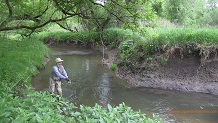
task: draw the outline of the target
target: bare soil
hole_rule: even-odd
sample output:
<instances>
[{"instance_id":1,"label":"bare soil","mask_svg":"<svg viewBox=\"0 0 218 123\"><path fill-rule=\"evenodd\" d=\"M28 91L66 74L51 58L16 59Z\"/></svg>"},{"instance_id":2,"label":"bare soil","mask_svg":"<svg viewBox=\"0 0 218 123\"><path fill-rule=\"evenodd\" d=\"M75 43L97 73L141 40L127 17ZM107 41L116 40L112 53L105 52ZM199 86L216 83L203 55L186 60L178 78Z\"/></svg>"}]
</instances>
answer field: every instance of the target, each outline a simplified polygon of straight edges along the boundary
<instances>
[{"instance_id":1,"label":"bare soil","mask_svg":"<svg viewBox=\"0 0 218 123\"><path fill-rule=\"evenodd\" d=\"M143 65L140 67L144 68L134 72L130 70L125 67L120 67L116 70L116 74L119 78L126 79L128 83L132 85L134 87L144 87L155 88L171 90L177 90L181 91L209 93L210 94L218 95L218 61L214 60L207 62L204 66L200 67L201 65L200 60L202 60L198 57L194 56L193 57L180 59L179 58L175 58L169 59L165 65L162 65L146 64L147 66ZM110 67L113 62L116 61L116 50L111 50L113 51L107 51L108 58L104 60L104 64Z\"/></svg>"}]
</instances>

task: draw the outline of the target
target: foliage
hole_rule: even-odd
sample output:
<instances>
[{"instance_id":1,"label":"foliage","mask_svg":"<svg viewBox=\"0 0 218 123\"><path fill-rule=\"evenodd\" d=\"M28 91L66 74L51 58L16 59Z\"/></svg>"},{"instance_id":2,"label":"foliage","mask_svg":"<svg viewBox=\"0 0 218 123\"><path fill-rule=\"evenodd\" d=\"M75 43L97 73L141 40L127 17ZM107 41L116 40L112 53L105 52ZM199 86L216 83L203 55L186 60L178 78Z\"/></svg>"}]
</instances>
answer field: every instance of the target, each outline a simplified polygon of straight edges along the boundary
<instances>
[{"instance_id":1,"label":"foliage","mask_svg":"<svg viewBox=\"0 0 218 123\"><path fill-rule=\"evenodd\" d=\"M156 1L151 1L152 3L152 7L154 11L155 11L158 16L162 16L161 15L163 11L163 6L162 8L163 4L163 1L165 0L154 0Z\"/></svg>"},{"instance_id":2,"label":"foliage","mask_svg":"<svg viewBox=\"0 0 218 123\"><path fill-rule=\"evenodd\" d=\"M132 43L139 40L143 40L141 36L139 34L127 29L114 28L111 28L107 29L102 32L89 31L83 32L79 32L75 33L71 32L42 32L34 35L34 39L35 38L38 40L52 39L57 42L70 41L78 42L82 43L86 43L90 42L98 44L102 44L101 43L100 41L102 40L104 44L110 48L120 47L119 46L119 44L124 41L124 42L127 41L131 40L132 42Z\"/></svg>"},{"instance_id":3,"label":"foliage","mask_svg":"<svg viewBox=\"0 0 218 123\"><path fill-rule=\"evenodd\" d=\"M164 6L164 16L172 22L181 23L182 23L184 18L185 18L185 12L186 8L185 10L184 0L166 0Z\"/></svg>"},{"instance_id":4,"label":"foliage","mask_svg":"<svg viewBox=\"0 0 218 123\"><path fill-rule=\"evenodd\" d=\"M164 18L160 17L157 19L156 28L175 28L179 27L179 24L174 23L169 21L170 20L168 20Z\"/></svg>"},{"instance_id":5,"label":"foliage","mask_svg":"<svg viewBox=\"0 0 218 123\"><path fill-rule=\"evenodd\" d=\"M68 20L73 20L76 18L79 23L81 24L85 31L89 30L94 31L101 31L107 28L114 27L120 27L124 25L129 28L129 27L134 28L138 26L140 21L148 21L152 20L155 16L153 11L149 0L132 0L127 2L125 1L106 1L105 4L99 4L94 0L87 0L89 1L81 0L68 0L66 5L66 1L50 0L43 1L41 0L34 0L34 2L30 1L22 0L18 2L16 1L11 1L7 0L5 1L1 0L0 11L1 9L0 30L1 31L15 30L26 29L21 31L24 33L28 33L24 35L30 36L33 32L42 31L38 28L41 28L51 23L56 23L61 26L61 27L70 31L78 31L73 29L67 24L72 22Z\"/></svg>"},{"instance_id":6,"label":"foliage","mask_svg":"<svg viewBox=\"0 0 218 123\"><path fill-rule=\"evenodd\" d=\"M166 65L168 59L165 57L161 57L161 59L160 63L162 66Z\"/></svg>"},{"instance_id":7,"label":"foliage","mask_svg":"<svg viewBox=\"0 0 218 123\"><path fill-rule=\"evenodd\" d=\"M176 44L191 44L195 43L204 44L211 44L209 45L216 44L214 45L218 44L218 33L216 29L203 29L185 28L178 28L176 29L157 29L156 32L158 35L157 37L153 38L153 42L154 42L157 44L168 44L171 46L175 45Z\"/></svg>"},{"instance_id":8,"label":"foliage","mask_svg":"<svg viewBox=\"0 0 218 123\"><path fill-rule=\"evenodd\" d=\"M71 42L69 41L73 42L85 44L92 42L93 43L97 41L100 41L100 36L98 32L90 32L86 31L88 32L79 32L75 33L71 32L42 32L33 36L33 38L37 39L38 40L44 40L46 43L46 40L52 40L52 41L57 43L62 42Z\"/></svg>"},{"instance_id":9,"label":"foliage","mask_svg":"<svg viewBox=\"0 0 218 123\"><path fill-rule=\"evenodd\" d=\"M10 94L0 94L1 98L0 100L1 104L0 109L0 116L1 122L7 123L12 122L10 123L27 122L34 123L38 122L42 123L63 122L70 121L70 118L65 116L65 115L69 115L73 111L72 110L76 108L73 104L68 103L64 100L59 97L55 97L55 95L51 95L45 92L39 92L29 91L29 92L22 94L26 96L24 97L16 96L15 98L14 95ZM69 113L69 108L72 111L70 112Z\"/></svg>"},{"instance_id":10,"label":"foliage","mask_svg":"<svg viewBox=\"0 0 218 123\"><path fill-rule=\"evenodd\" d=\"M14 97L12 94L6 95L1 95L0 104L1 102L0 109L0 116L1 122L7 123L12 122L12 123L23 122L28 122L33 123L38 122L42 123L65 122L71 122L69 123L78 122L85 122L89 123L96 122L112 122L117 123L124 122L134 122L157 123L161 123L161 120L157 118L151 119L146 117L142 112L138 111L134 111L123 103L118 106L112 107L109 103L107 108L104 108L97 104L93 107L85 106L81 105L79 109L71 103L66 102L65 99L45 92L37 92L31 91L27 93L25 98L19 97L18 96Z\"/></svg>"},{"instance_id":11,"label":"foliage","mask_svg":"<svg viewBox=\"0 0 218 123\"><path fill-rule=\"evenodd\" d=\"M109 104L107 105L107 109L104 108L97 104L93 107L89 107L81 105L80 108L82 113L81 114L83 115L78 115L77 113L76 117L78 122L85 122L83 121L90 123L96 122L105 123L129 123L133 122L142 123L161 123L160 119L156 118L154 120L146 117L142 112L136 112L134 111L123 103L118 106L114 107L113 107Z\"/></svg>"},{"instance_id":12,"label":"foliage","mask_svg":"<svg viewBox=\"0 0 218 123\"><path fill-rule=\"evenodd\" d=\"M112 64L111 66L111 70L114 71L117 69L117 64Z\"/></svg>"},{"instance_id":13,"label":"foliage","mask_svg":"<svg viewBox=\"0 0 218 123\"><path fill-rule=\"evenodd\" d=\"M94 6L93 4L89 4L89 2L88 1L85 5L84 3L84 9L90 8L87 13L91 13L90 16L94 19L88 20L85 19L87 18L80 18L81 21L85 28L86 29L94 31L101 31L108 28L115 27L121 27L135 29L139 26L139 21L143 21L147 22L153 20L155 17L154 11L153 11L151 6L150 1L144 0L134 0L130 1L108 1L103 5Z\"/></svg>"},{"instance_id":14,"label":"foliage","mask_svg":"<svg viewBox=\"0 0 218 123\"><path fill-rule=\"evenodd\" d=\"M27 1L23 0L19 1L10 1L6 0L6 1L1 0L1 4L2 3L0 6L2 14L1 13L0 27L0 31L13 30L20 29L24 29L35 30L36 28L44 26L45 23L45 26L47 22L46 21L50 19L52 18L50 17L57 17L56 15L58 12L53 13L54 9L52 6L51 2L48 1L34 0L34 2Z\"/></svg>"},{"instance_id":15,"label":"foliage","mask_svg":"<svg viewBox=\"0 0 218 123\"><path fill-rule=\"evenodd\" d=\"M215 6L217 1L215 0L211 0L206 2L205 0L199 0L195 1L191 0L166 0L164 1L158 3L160 4L154 4L154 9L156 9L161 13L156 13L160 16L171 21L184 27L208 27L212 28L217 27L217 13L218 8ZM160 8L156 8L157 6L162 7Z\"/></svg>"},{"instance_id":16,"label":"foliage","mask_svg":"<svg viewBox=\"0 0 218 123\"><path fill-rule=\"evenodd\" d=\"M5 87L6 88L1 88L0 91L4 92L9 90L16 86L17 84L30 81L32 75L35 75L37 72L36 67L40 67L39 68L43 67L42 63L45 56L45 55L49 53L49 49L41 42L36 40L27 40L17 41L5 39L2 39L0 43L0 60L2 64L0 68L0 78L1 84L0 82L1 87Z\"/></svg>"},{"instance_id":17,"label":"foliage","mask_svg":"<svg viewBox=\"0 0 218 123\"><path fill-rule=\"evenodd\" d=\"M209 10L203 14L203 16L197 20L197 23L199 23L199 26L202 27L206 27L217 28L218 26L218 8L214 8L214 9Z\"/></svg>"},{"instance_id":18,"label":"foliage","mask_svg":"<svg viewBox=\"0 0 218 123\"><path fill-rule=\"evenodd\" d=\"M85 31L100 31L108 26L108 24L111 19L110 14L104 9L106 8L100 5L96 6L95 4L88 4L88 1L85 5L84 9L86 8L90 8L89 13L91 13L90 15L92 19L88 19L90 20L83 18L78 18L79 22L82 26Z\"/></svg>"},{"instance_id":19,"label":"foliage","mask_svg":"<svg viewBox=\"0 0 218 123\"><path fill-rule=\"evenodd\" d=\"M102 35L102 40L103 40L105 45L112 45L112 48L118 47L121 42L124 42L130 40L133 42L138 40L142 40L140 35L136 33L133 32L133 31L126 29L114 28L110 28L106 30L105 30Z\"/></svg>"}]
</instances>

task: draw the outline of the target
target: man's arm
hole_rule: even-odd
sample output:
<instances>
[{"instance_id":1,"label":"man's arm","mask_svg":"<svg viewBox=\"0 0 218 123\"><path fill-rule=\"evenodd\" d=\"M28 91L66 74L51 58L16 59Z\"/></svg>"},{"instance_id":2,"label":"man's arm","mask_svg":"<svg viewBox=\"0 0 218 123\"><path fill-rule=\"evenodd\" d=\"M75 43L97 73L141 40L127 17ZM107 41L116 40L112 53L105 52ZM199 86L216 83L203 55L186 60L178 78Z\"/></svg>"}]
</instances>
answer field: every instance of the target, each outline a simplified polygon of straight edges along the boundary
<instances>
[{"instance_id":1,"label":"man's arm","mask_svg":"<svg viewBox=\"0 0 218 123\"><path fill-rule=\"evenodd\" d=\"M63 66L62 65L63 75L64 76L67 78L68 78L67 72L65 70Z\"/></svg>"},{"instance_id":2,"label":"man's arm","mask_svg":"<svg viewBox=\"0 0 218 123\"><path fill-rule=\"evenodd\" d=\"M69 77L67 77L61 74L56 66L54 66L52 70L59 78L64 79Z\"/></svg>"}]
</instances>

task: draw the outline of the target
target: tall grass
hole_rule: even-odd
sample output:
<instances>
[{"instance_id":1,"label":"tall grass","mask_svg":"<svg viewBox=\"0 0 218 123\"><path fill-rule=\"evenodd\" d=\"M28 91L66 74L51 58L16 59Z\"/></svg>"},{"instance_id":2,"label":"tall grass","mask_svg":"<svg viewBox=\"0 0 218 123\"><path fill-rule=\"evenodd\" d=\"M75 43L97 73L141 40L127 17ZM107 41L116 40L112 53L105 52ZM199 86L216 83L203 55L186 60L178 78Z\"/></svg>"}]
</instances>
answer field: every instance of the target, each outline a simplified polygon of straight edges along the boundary
<instances>
[{"instance_id":1,"label":"tall grass","mask_svg":"<svg viewBox=\"0 0 218 123\"><path fill-rule=\"evenodd\" d=\"M48 32L42 32L38 34L34 35L34 39L35 38L38 40L43 40L47 38L52 38L54 41L59 42L75 41L78 42L86 43L90 42L99 44L103 43L100 41L103 41L104 45L111 47L109 48L114 48L118 46L122 42L134 42L140 40L144 40L142 39L144 38L137 33L132 32L134 31L128 30L126 28L126 30L118 28L112 28L105 30L102 32L91 32L93 31L87 32Z\"/></svg>"},{"instance_id":2,"label":"tall grass","mask_svg":"<svg viewBox=\"0 0 218 123\"><path fill-rule=\"evenodd\" d=\"M79 32L75 33L71 32L41 32L41 33L34 35L34 39L35 38L39 40L43 40L47 38L51 38L58 42L71 41L83 42L84 43L89 42L93 42L98 40L99 42L100 38L99 33L97 32Z\"/></svg>"},{"instance_id":3,"label":"tall grass","mask_svg":"<svg viewBox=\"0 0 218 123\"><path fill-rule=\"evenodd\" d=\"M37 72L36 66L37 67L41 68L43 66L42 62L45 56L45 55L49 53L49 50L42 42L34 40L26 40L18 41L2 39L0 43L0 59L1 63L0 72L0 78L1 84L0 82L1 87L5 87L4 88L0 88L0 91L3 92L7 91L11 89L17 85L18 83L27 82L31 79L31 76L35 75Z\"/></svg>"},{"instance_id":4,"label":"tall grass","mask_svg":"<svg viewBox=\"0 0 218 123\"><path fill-rule=\"evenodd\" d=\"M154 33L158 35L158 36L152 39L151 41L161 44L167 44L171 45L180 44L189 44L193 43L206 44L214 45L218 44L218 33L217 29L202 29L184 28L176 28L174 29L159 29L153 30Z\"/></svg>"}]
</instances>

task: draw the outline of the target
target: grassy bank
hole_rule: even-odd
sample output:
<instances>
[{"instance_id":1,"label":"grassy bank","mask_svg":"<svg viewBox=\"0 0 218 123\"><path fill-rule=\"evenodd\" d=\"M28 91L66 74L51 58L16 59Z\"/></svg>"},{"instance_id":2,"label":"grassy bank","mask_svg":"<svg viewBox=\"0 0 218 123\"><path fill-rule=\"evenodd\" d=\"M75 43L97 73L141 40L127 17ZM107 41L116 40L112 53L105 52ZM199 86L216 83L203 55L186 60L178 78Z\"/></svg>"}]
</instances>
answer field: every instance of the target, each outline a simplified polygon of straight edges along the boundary
<instances>
[{"instance_id":1,"label":"grassy bank","mask_svg":"<svg viewBox=\"0 0 218 123\"><path fill-rule=\"evenodd\" d=\"M32 76L37 74L37 68L42 68L43 66L42 62L45 57L49 52L49 50L42 42L34 40L28 40L18 41L5 39L1 39L0 46L0 59L1 63L0 72L1 87L5 87L0 89L1 92L9 92L13 90L14 89L16 89L17 85L22 85L23 83L27 83L30 81L31 77Z\"/></svg>"},{"instance_id":2,"label":"grassy bank","mask_svg":"<svg viewBox=\"0 0 218 123\"><path fill-rule=\"evenodd\" d=\"M135 42L131 44L125 45L120 45L121 49L120 54L120 59L121 59L120 63L131 68L138 67L137 64L139 64L145 62L150 63L153 61L158 61L159 63L164 65L167 61L169 59L175 57L183 58L188 57L198 56L201 60L202 64L207 60L216 57L218 46L217 48L218 42L218 31L215 29L197 29L182 28L178 28L174 29L150 29L146 35L146 40ZM134 63L136 64L131 64Z\"/></svg>"},{"instance_id":3,"label":"grassy bank","mask_svg":"<svg viewBox=\"0 0 218 123\"><path fill-rule=\"evenodd\" d=\"M157 45L165 44L174 45L179 43L180 44L190 44L197 43L205 45L217 45L218 43L218 33L217 29L202 29L184 28L175 28L173 29L152 29L151 32L154 36L151 40L158 44Z\"/></svg>"},{"instance_id":4,"label":"grassy bank","mask_svg":"<svg viewBox=\"0 0 218 123\"><path fill-rule=\"evenodd\" d=\"M168 28L163 28L147 29L143 31L142 36L138 33L127 30L116 28L112 28L103 31L102 33L96 32L85 32L73 33L69 32L57 33L42 33L36 36L40 40L48 41L46 39L52 40L54 42L76 42L76 44L85 44L85 46L90 43L95 47L102 46L102 42L109 48L119 48L118 59L117 64L126 66L130 67L134 67L134 63L139 64L143 62L150 62L154 60L155 55L162 55L158 60L161 64L165 64L168 59L177 55L181 55L185 57L190 57L194 54L200 55L198 56L205 60L207 60L211 56L215 56L218 42L218 31L215 29L204 29L182 28L176 28L172 29ZM178 52L183 52L179 54ZM170 52L174 51L176 52ZM177 51L176 50L181 50Z\"/></svg>"},{"instance_id":5,"label":"grassy bank","mask_svg":"<svg viewBox=\"0 0 218 123\"><path fill-rule=\"evenodd\" d=\"M96 122L141 122L156 123L161 122L158 118L154 117L154 119L147 118L144 114L140 112L134 111L123 103L115 107L108 104L108 108L104 108L97 104L93 107L85 106L76 107L71 103L67 103L64 98L61 98L56 95L52 95L46 92L38 92L32 91L30 85L30 81L32 76L38 74L37 68L42 68L43 66L42 62L46 55L50 53L50 49L40 41L35 39L13 40L2 38L0 44L0 59L1 63L0 68L0 87L1 85L0 94L0 122L9 123L49 123L60 122L64 123L67 122L71 123L78 122L87 122L91 123Z\"/></svg>"},{"instance_id":6,"label":"grassy bank","mask_svg":"<svg viewBox=\"0 0 218 123\"><path fill-rule=\"evenodd\" d=\"M114 48L119 47L119 44L123 41L127 41L132 40L137 41L142 40L143 37L141 36L137 33L135 33L130 30L125 30L117 28L110 28L112 29L108 29L102 32L78 32L74 33L70 32L44 32L34 35L34 38L38 39L36 40L41 40L45 42L46 43L53 42L58 44L59 43L66 42L64 43L70 42L74 42L77 44L85 46L89 43L92 43L95 47L98 46L102 45L102 42L100 41L103 41L104 45L108 46L110 48Z\"/></svg>"}]
</instances>

